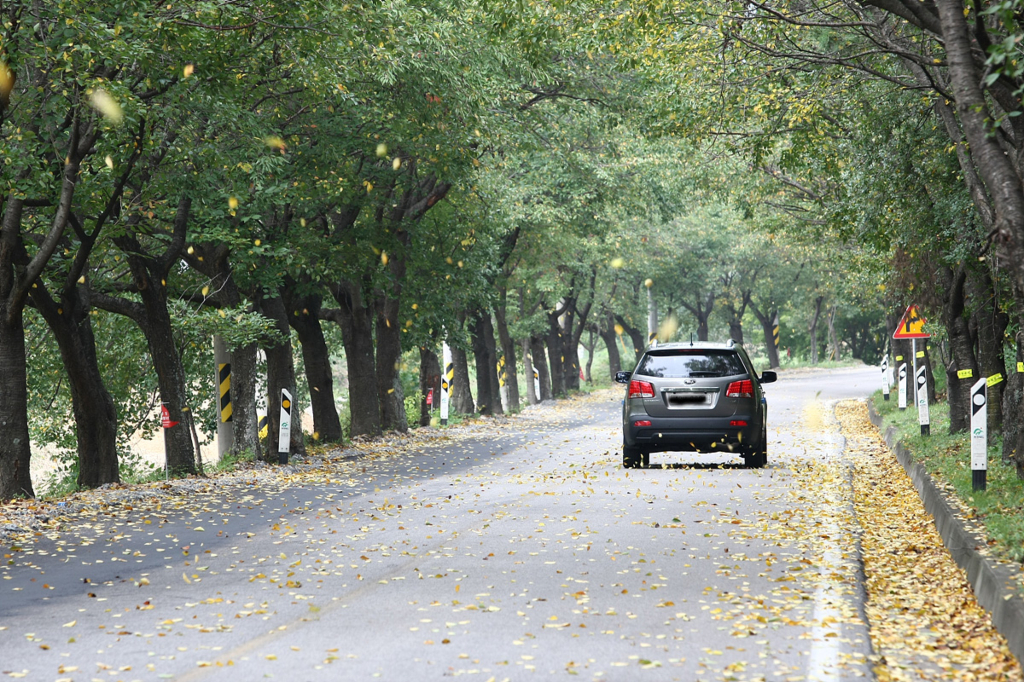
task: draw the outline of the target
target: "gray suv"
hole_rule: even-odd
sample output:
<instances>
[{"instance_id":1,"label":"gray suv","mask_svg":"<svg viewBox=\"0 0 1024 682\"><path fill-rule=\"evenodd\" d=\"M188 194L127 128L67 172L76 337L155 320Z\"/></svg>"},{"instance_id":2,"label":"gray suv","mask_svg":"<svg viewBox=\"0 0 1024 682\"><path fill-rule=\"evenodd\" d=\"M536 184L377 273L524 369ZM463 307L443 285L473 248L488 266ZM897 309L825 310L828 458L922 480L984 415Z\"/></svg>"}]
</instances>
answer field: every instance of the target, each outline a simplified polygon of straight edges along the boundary
<instances>
[{"instance_id":1,"label":"gray suv","mask_svg":"<svg viewBox=\"0 0 1024 682\"><path fill-rule=\"evenodd\" d=\"M647 348L633 372L617 372L616 381L628 385L623 407L623 467L649 466L649 453L666 451L733 452L741 454L747 467L761 467L767 464L766 401L760 384L775 382L778 376L772 371L765 371L758 377L746 353L731 342L725 344L701 343L667 343Z\"/></svg>"}]
</instances>

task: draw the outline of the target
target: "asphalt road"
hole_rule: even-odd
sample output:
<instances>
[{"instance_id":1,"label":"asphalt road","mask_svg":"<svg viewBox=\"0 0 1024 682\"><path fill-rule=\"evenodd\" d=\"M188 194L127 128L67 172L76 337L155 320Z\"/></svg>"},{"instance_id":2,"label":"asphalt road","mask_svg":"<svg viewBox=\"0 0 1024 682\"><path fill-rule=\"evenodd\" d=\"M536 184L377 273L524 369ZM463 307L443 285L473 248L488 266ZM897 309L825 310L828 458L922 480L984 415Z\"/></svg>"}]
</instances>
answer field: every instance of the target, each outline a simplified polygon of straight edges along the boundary
<instances>
[{"instance_id":1,"label":"asphalt road","mask_svg":"<svg viewBox=\"0 0 1024 682\"><path fill-rule=\"evenodd\" d=\"M828 401L868 395L878 384L877 368L794 374L766 387L769 403L769 467L745 470L738 456L709 457L685 453L654 454L650 470L622 469L619 392L586 401L534 408L493 434L436 443L411 452L350 462L331 472L271 487L234 485L160 505L97 507L59 534L4 549L0 575L0 673L32 680L284 679L289 680L424 680L468 675L482 681L572 675L605 680L840 680L870 677L869 644L858 614L861 605L853 529L841 492L841 441L830 425Z\"/></svg>"}]
</instances>

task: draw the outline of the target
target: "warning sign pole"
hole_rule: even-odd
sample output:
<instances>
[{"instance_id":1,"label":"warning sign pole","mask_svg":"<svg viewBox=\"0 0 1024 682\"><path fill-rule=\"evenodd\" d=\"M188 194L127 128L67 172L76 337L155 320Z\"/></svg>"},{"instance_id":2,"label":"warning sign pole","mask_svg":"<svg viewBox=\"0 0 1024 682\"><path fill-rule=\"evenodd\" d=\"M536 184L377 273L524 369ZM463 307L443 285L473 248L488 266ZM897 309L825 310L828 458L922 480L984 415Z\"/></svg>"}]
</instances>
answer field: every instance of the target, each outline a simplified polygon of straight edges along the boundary
<instances>
[{"instance_id":1,"label":"warning sign pole","mask_svg":"<svg viewBox=\"0 0 1024 682\"><path fill-rule=\"evenodd\" d=\"M215 334L213 338L214 348L214 360L216 367L216 379L218 402L217 436L218 452L219 457L223 458L233 447L233 430L232 423L233 408L231 396L231 357L222 337Z\"/></svg>"},{"instance_id":2,"label":"warning sign pole","mask_svg":"<svg viewBox=\"0 0 1024 682\"><path fill-rule=\"evenodd\" d=\"M441 380L440 419L441 425L447 425L449 414L450 394L451 394L454 371L451 350L445 341L442 347L443 374Z\"/></svg>"},{"instance_id":3,"label":"warning sign pole","mask_svg":"<svg viewBox=\"0 0 1024 682\"><path fill-rule=\"evenodd\" d=\"M973 491L984 491L987 485L987 378L981 377L972 387L970 393L971 417L971 453L972 487Z\"/></svg>"}]
</instances>

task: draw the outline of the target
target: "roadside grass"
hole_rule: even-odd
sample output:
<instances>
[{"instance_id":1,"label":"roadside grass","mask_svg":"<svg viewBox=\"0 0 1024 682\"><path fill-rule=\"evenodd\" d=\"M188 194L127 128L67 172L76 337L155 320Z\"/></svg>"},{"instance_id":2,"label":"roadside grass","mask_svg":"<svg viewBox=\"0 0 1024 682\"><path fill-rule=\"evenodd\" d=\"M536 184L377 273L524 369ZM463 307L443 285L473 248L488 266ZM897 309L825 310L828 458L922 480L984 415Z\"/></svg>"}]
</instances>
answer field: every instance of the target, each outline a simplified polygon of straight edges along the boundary
<instances>
[{"instance_id":1,"label":"roadside grass","mask_svg":"<svg viewBox=\"0 0 1024 682\"><path fill-rule=\"evenodd\" d=\"M990 437L988 460L987 491L972 491L969 433L949 435L948 404L942 403L930 406L930 436L921 436L916 407L912 406L902 412L898 410L895 394L890 401L884 401L879 390L871 398L872 404L885 421L883 429L893 424L898 431L900 440L933 476L952 487L957 497L982 523L986 531L990 550L999 558L1024 564L1024 481L1017 479L1014 467L1002 461L1002 436Z\"/></svg>"}]
</instances>

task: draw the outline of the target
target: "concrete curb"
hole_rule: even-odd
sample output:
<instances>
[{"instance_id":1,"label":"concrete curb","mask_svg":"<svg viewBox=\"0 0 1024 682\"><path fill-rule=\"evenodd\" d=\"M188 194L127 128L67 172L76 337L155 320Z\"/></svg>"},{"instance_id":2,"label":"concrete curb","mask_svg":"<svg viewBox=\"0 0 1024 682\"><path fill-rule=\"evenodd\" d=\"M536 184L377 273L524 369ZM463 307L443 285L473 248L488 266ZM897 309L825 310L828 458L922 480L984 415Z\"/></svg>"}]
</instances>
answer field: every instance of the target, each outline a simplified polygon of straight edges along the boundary
<instances>
[{"instance_id":1,"label":"concrete curb","mask_svg":"<svg viewBox=\"0 0 1024 682\"><path fill-rule=\"evenodd\" d=\"M1011 564L1000 562L982 554L979 549L986 546L986 541L965 526L944 492L938 487L923 466L914 460L911 452L898 442L896 428L891 426L882 434L885 441L912 480L927 511L933 516L936 527L955 562L965 571L979 604L990 613L994 625L1007 641L1009 649L1019 661L1024 662L1024 601L1018 589L1021 571ZM881 430L883 420L868 400L869 419Z\"/></svg>"}]
</instances>

